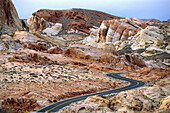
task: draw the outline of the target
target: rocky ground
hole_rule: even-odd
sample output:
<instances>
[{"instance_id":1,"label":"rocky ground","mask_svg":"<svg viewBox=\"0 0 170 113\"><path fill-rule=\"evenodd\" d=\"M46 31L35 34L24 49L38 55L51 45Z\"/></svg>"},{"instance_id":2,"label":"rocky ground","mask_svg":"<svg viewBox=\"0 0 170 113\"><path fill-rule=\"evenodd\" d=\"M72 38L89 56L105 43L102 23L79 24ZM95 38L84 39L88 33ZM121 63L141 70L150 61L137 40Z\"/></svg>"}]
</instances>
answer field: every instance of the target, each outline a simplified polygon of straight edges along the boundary
<instances>
[{"instance_id":1,"label":"rocky ground","mask_svg":"<svg viewBox=\"0 0 170 113\"><path fill-rule=\"evenodd\" d=\"M87 70L83 70L64 65L40 65L27 63L9 62L10 63L5 63L0 65L0 83L1 85L0 90L1 94L0 96L2 104L1 105L6 108L13 110L22 112L28 110L37 110L40 108L53 102L59 101L59 100L84 94L96 92L104 90L113 89L124 85L127 83L108 78L108 77L103 76L103 73L95 72ZM33 104L29 103L31 102L35 103Z\"/></svg>"}]
</instances>

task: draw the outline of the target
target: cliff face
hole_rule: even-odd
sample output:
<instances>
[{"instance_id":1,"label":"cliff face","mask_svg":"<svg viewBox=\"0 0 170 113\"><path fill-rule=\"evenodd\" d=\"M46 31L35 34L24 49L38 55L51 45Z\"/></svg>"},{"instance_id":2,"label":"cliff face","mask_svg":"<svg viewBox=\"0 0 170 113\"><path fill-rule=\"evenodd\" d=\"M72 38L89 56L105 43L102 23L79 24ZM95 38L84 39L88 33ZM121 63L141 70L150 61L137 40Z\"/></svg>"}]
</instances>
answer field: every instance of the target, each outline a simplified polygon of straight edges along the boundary
<instances>
[{"instance_id":1,"label":"cliff face","mask_svg":"<svg viewBox=\"0 0 170 113\"><path fill-rule=\"evenodd\" d=\"M11 0L1 0L0 3L0 34L2 33L6 33L7 28L11 27L14 28L13 30L12 28L12 32L15 28L16 29L22 29L22 25L19 18L16 10L14 5Z\"/></svg>"},{"instance_id":2,"label":"cliff face","mask_svg":"<svg viewBox=\"0 0 170 113\"><path fill-rule=\"evenodd\" d=\"M68 31L73 30L77 30L89 34L90 27L91 28L93 28L93 26L98 26L98 28L103 20L114 19L120 19L121 17L114 16L109 14L98 11L83 9L79 9L73 8L75 9L61 10L47 10L43 9L36 11L38 12L33 13L31 17L28 20L30 24L29 25L29 26L33 26L38 27L35 25L39 25L40 24L39 21L37 21L31 22L32 18L38 18L40 20L44 19L45 21L53 23L62 23L63 27L63 29ZM32 29L34 29L33 27ZM43 24L44 26L44 23Z\"/></svg>"}]
</instances>

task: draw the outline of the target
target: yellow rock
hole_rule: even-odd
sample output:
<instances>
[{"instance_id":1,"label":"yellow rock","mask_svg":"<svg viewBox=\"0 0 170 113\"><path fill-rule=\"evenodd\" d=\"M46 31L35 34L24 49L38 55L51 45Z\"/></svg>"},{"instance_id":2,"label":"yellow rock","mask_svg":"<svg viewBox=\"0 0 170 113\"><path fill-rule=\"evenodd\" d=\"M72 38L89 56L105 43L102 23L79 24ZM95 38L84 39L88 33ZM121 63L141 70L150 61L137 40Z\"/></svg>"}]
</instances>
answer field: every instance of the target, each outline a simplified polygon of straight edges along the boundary
<instances>
[{"instance_id":1,"label":"yellow rock","mask_svg":"<svg viewBox=\"0 0 170 113\"><path fill-rule=\"evenodd\" d=\"M162 105L161 103L160 109L169 108L170 108L170 96L166 98L165 98L162 100L161 101Z\"/></svg>"}]
</instances>

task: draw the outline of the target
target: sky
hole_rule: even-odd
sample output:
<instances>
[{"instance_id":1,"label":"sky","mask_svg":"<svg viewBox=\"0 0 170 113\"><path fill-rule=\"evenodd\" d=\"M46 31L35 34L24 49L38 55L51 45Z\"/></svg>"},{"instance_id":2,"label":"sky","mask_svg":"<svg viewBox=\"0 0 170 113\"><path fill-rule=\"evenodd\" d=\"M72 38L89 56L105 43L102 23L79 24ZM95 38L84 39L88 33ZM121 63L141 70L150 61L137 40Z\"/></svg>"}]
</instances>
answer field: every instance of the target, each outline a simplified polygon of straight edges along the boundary
<instances>
[{"instance_id":1,"label":"sky","mask_svg":"<svg viewBox=\"0 0 170 113\"><path fill-rule=\"evenodd\" d=\"M40 9L44 9L59 10L75 8L80 8L96 10L108 13L112 15L118 16L125 17L133 18L134 17L142 19L157 19L161 20L161 21L170 19L170 0L12 0L18 12L20 19L28 19L32 14L33 13Z\"/></svg>"}]
</instances>

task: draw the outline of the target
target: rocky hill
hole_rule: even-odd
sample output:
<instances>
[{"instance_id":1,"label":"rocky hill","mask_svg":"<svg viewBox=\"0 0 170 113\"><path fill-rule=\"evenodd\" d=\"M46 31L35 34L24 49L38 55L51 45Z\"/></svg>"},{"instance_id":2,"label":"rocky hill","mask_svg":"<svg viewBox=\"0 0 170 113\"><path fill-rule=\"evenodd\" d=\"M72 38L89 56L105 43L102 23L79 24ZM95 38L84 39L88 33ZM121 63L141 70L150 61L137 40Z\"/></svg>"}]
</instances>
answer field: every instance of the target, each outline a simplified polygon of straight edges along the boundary
<instances>
[{"instance_id":1,"label":"rocky hill","mask_svg":"<svg viewBox=\"0 0 170 113\"><path fill-rule=\"evenodd\" d=\"M63 25L63 29L66 30L70 31L73 30L77 30L89 34L89 28L93 28L93 26L97 26L99 27L103 20L116 19L121 19L121 17L119 17L102 12L93 10L82 9L72 8L74 9L62 10L49 10L43 9L36 11L38 12L33 13L31 17L28 20L29 25L31 26L30 28L31 30L40 31L44 29L46 27L43 27L39 29L38 28L42 26L38 26L41 24L43 26L47 26L43 24L46 24L47 22L56 23L62 23ZM38 21L33 21L35 20L40 20Z\"/></svg>"}]
</instances>

